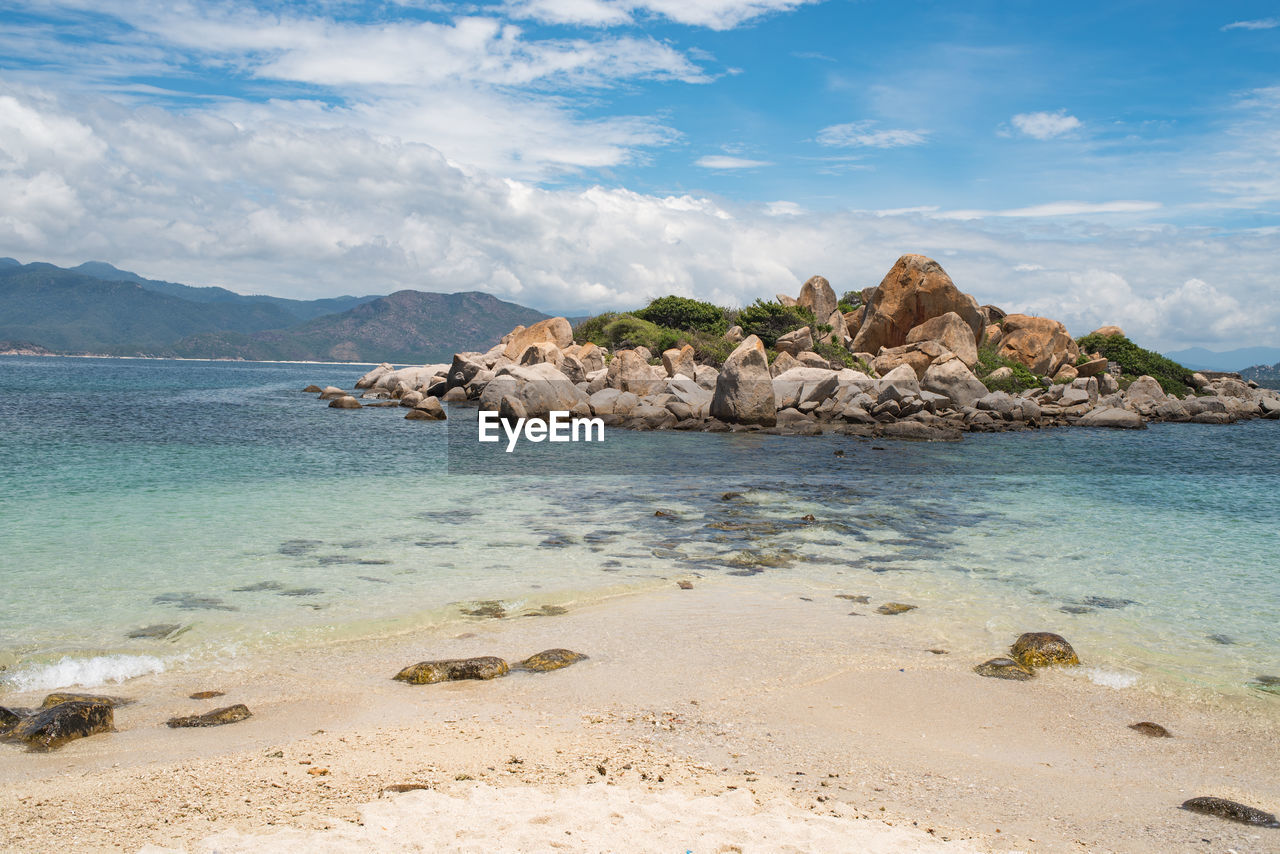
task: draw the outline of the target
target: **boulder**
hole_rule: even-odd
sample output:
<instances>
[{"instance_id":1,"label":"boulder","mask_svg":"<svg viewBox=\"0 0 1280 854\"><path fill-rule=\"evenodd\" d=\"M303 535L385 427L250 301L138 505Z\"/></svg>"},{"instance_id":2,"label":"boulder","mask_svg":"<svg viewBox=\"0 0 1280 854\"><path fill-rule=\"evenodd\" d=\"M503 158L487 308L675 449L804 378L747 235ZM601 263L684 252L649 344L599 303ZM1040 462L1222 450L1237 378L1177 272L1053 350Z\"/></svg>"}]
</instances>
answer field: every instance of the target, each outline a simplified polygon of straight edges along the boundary
<instances>
[{"instance_id":1,"label":"boulder","mask_svg":"<svg viewBox=\"0 0 1280 854\"><path fill-rule=\"evenodd\" d=\"M1108 373L1104 373L1097 376L1099 387L1099 393L1103 395L1109 395L1114 394L1119 391L1119 385L1117 380Z\"/></svg>"},{"instance_id":2,"label":"boulder","mask_svg":"<svg viewBox=\"0 0 1280 854\"><path fill-rule=\"evenodd\" d=\"M392 365L388 363L382 363L367 373L357 380L354 387L357 389L365 389L374 387L378 380L385 374L394 369Z\"/></svg>"},{"instance_id":3,"label":"boulder","mask_svg":"<svg viewBox=\"0 0 1280 854\"><path fill-rule=\"evenodd\" d=\"M936 341L960 358L966 366L972 367L978 360L977 341L973 329L956 313L951 311L930 319L910 330L906 337L906 344L912 344L927 341Z\"/></svg>"},{"instance_id":4,"label":"boulder","mask_svg":"<svg viewBox=\"0 0 1280 854\"><path fill-rule=\"evenodd\" d=\"M714 367L700 365L696 367L695 380L699 386L710 391L714 390L719 373Z\"/></svg>"},{"instance_id":5,"label":"boulder","mask_svg":"<svg viewBox=\"0 0 1280 854\"><path fill-rule=\"evenodd\" d=\"M480 408L496 412L503 396L512 394L520 399L530 417L543 417L552 411L574 411L575 407L587 409L587 395L563 374L547 363L526 366L510 365L500 368L496 377L485 388L480 398Z\"/></svg>"},{"instance_id":6,"label":"boulder","mask_svg":"<svg viewBox=\"0 0 1280 854\"><path fill-rule=\"evenodd\" d=\"M412 408L405 418L409 420L446 420L447 416L440 400L435 397L428 396L424 398Z\"/></svg>"},{"instance_id":7,"label":"boulder","mask_svg":"<svg viewBox=\"0 0 1280 854\"><path fill-rule=\"evenodd\" d=\"M561 648L555 648L542 651L531 656L518 664L515 668L536 672L548 672L569 666L579 661L588 659L587 655Z\"/></svg>"},{"instance_id":8,"label":"boulder","mask_svg":"<svg viewBox=\"0 0 1280 854\"><path fill-rule=\"evenodd\" d=\"M386 372L376 382L375 387L394 390L402 384L407 389L419 389L432 383L438 377L443 378L448 376L452 364L431 364L433 365L412 366Z\"/></svg>"},{"instance_id":9,"label":"boulder","mask_svg":"<svg viewBox=\"0 0 1280 854\"><path fill-rule=\"evenodd\" d=\"M329 401L329 408L350 409L360 409L361 405L354 396L345 395Z\"/></svg>"},{"instance_id":10,"label":"boulder","mask_svg":"<svg viewBox=\"0 0 1280 854\"><path fill-rule=\"evenodd\" d=\"M1200 814L1213 816L1249 825L1270 828L1280 828L1280 822L1275 815L1245 804L1213 796L1199 796L1185 801L1179 808Z\"/></svg>"},{"instance_id":11,"label":"boulder","mask_svg":"<svg viewBox=\"0 0 1280 854\"><path fill-rule=\"evenodd\" d=\"M1105 372L1108 365L1108 360L1104 357L1093 359L1083 364L1075 366L1078 377L1086 378L1091 377L1095 377Z\"/></svg>"},{"instance_id":12,"label":"boulder","mask_svg":"<svg viewBox=\"0 0 1280 854\"><path fill-rule=\"evenodd\" d=\"M696 375L696 363L694 357L694 348L687 344L682 347L669 349L662 353L662 363L668 377L673 377L680 374L691 379Z\"/></svg>"},{"instance_id":13,"label":"boulder","mask_svg":"<svg viewBox=\"0 0 1280 854\"><path fill-rule=\"evenodd\" d=\"M975 341L983 334L984 323L975 300L959 290L937 262L922 255L903 255L895 264L875 291L866 307L866 316L851 345L851 350L878 353L881 347L893 348L905 344L908 332L930 319L954 311L970 328Z\"/></svg>"},{"instance_id":14,"label":"boulder","mask_svg":"<svg viewBox=\"0 0 1280 854\"><path fill-rule=\"evenodd\" d=\"M165 724L171 728L186 728L219 726L241 721L253 716L245 704L236 704L231 706L225 707L202 714L170 718Z\"/></svg>"},{"instance_id":15,"label":"boulder","mask_svg":"<svg viewBox=\"0 0 1280 854\"><path fill-rule=\"evenodd\" d=\"M866 306L860 306L852 312L846 312L844 315L845 325L851 339L855 337L865 318Z\"/></svg>"},{"instance_id":16,"label":"boulder","mask_svg":"<svg viewBox=\"0 0 1280 854\"><path fill-rule=\"evenodd\" d=\"M604 351L593 342L588 342L582 345L578 352L575 354L582 364L585 370L588 374L605 368Z\"/></svg>"},{"instance_id":17,"label":"boulder","mask_svg":"<svg viewBox=\"0 0 1280 854\"><path fill-rule=\"evenodd\" d=\"M902 365L885 374L877 384L877 403L883 403L890 400L900 402L910 397L918 397L921 390L916 374L908 365Z\"/></svg>"},{"instance_id":18,"label":"boulder","mask_svg":"<svg viewBox=\"0 0 1280 854\"><path fill-rule=\"evenodd\" d=\"M774 348L780 353L787 353L794 356L803 351L813 350L813 337L810 327L806 326L778 337Z\"/></svg>"},{"instance_id":19,"label":"boulder","mask_svg":"<svg viewBox=\"0 0 1280 854\"><path fill-rule=\"evenodd\" d=\"M529 344L520 357L516 360L518 364L523 365L549 364L559 369L563 360L563 353L553 342L541 341Z\"/></svg>"},{"instance_id":20,"label":"boulder","mask_svg":"<svg viewBox=\"0 0 1280 854\"><path fill-rule=\"evenodd\" d=\"M547 342L561 349L570 346L573 342L572 328L567 319L560 317L553 317L518 331L514 329L503 350L503 356L517 362L531 344Z\"/></svg>"},{"instance_id":21,"label":"boulder","mask_svg":"<svg viewBox=\"0 0 1280 854\"><path fill-rule=\"evenodd\" d=\"M804 408L803 404L810 403L816 405L834 394L838 386L838 378L837 373L828 369L808 367L795 367L773 378L773 389L776 408L780 410L789 407Z\"/></svg>"},{"instance_id":22,"label":"boulder","mask_svg":"<svg viewBox=\"0 0 1280 854\"><path fill-rule=\"evenodd\" d=\"M564 353L559 368L571 382L577 383L586 381L587 373L586 367L577 355Z\"/></svg>"},{"instance_id":23,"label":"boulder","mask_svg":"<svg viewBox=\"0 0 1280 854\"><path fill-rule=\"evenodd\" d=\"M506 675L509 671L509 665L503 659L492 656L483 656L464 659L454 659L427 661L408 666L395 675L392 679L412 684L430 684L446 681L477 680L488 680Z\"/></svg>"},{"instance_id":24,"label":"boulder","mask_svg":"<svg viewBox=\"0 0 1280 854\"><path fill-rule=\"evenodd\" d=\"M447 390L443 396L439 398L441 401L453 403L457 403L466 402L468 398L466 390L461 387L455 387Z\"/></svg>"},{"instance_id":25,"label":"boulder","mask_svg":"<svg viewBox=\"0 0 1280 854\"><path fill-rule=\"evenodd\" d=\"M770 367L770 374L775 377L796 367L802 367L803 365L795 356L788 352L782 350L775 358L773 363Z\"/></svg>"},{"instance_id":26,"label":"boulder","mask_svg":"<svg viewBox=\"0 0 1280 854\"><path fill-rule=\"evenodd\" d=\"M339 388L332 386L327 386L321 391L319 400L332 400L339 399L345 396L349 396L347 392Z\"/></svg>"},{"instance_id":27,"label":"boulder","mask_svg":"<svg viewBox=\"0 0 1280 854\"><path fill-rule=\"evenodd\" d=\"M1126 399L1135 406L1145 403L1157 404L1167 400L1167 396L1157 380L1149 376L1145 375L1135 380L1125 392Z\"/></svg>"},{"instance_id":28,"label":"boulder","mask_svg":"<svg viewBox=\"0 0 1280 854\"><path fill-rule=\"evenodd\" d=\"M796 360L800 365L808 367L827 369L832 369L832 362L814 351L802 351L795 356Z\"/></svg>"},{"instance_id":29,"label":"boulder","mask_svg":"<svg viewBox=\"0 0 1280 854\"><path fill-rule=\"evenodd\" d=\"M975 406L976 402L988 393L986 386L978 380L961 359L953 359L942 363L931 365L925 372L920 381L920 388L946 397L957 407Z\"/></svg>"},{"instance_id":30,"label":"boulder","mask_svg":"<svg viewBox=\"0 0 1280 854\"><path fill-rule=\"evenodd\" d=\"M794 306L799 304L797 299L785 294L779 293L775 295L776 300L783 306Z\"/></svg>"},{"instance_id":31,"label":"boulder","mask_svg":"<svg viewBox=\"0 0 1280 854\"><path fill-rule=\"evenodd\" d=\"M1013 379L1014 375L1013 370L1006 366L997 368L987 375L986 379L992 383L1008 381Z\"/></svg>"},{"instance_id":32,"label":"boulder","mask_svg":"<svg viewBox=\"0 0 1280 854\"><path fill-rule=\"evenodd\" d=\"M1026 668L1016 661L1006 657L1000 657L991 659L976 666L973 671L981 676L993 678L1021 681L1029 680L1035 677L1034 671Z\"/></svg>"},{"instance_id":33,"label":"boulder","mask_svg":"<svg viewBox=\"0 0 1280 854\"><path fill-rule=\"evenodd\" d=\"M659 371L662 377L656 377L647 360L636 350L621 350L615 354L607 368L607 383L609 387L631 392L638 395L659 393L665 384L666 371Z\"/></svg>"},{"instance_id":34,"label":"boulder","mask_svg":"<svg viewBox=\"0 0 1280 854\"><path fill-rule=\"evenodd\" d=\"M597 415L610 415L629 416L634 408L638 405L639 399L635 394L611 388L606 388L592 394L588 401L593 413Z\"/></svg>"},{"instance_id":35,"label":"boulder","mask_svg":"<svg viewBox=\"0 0 1280 854\"><path fill-rule=\"evenodd\" d=\"M1018 361L1038 376L1052 375L1064 364L1074 364L1079 355L1079 347L1061 323L1052 319L1018 314L1006 316L1002 329L1003 334L998 350L1000 356Z\"/></svg>"},{"instance_id":36,"label":"boulder","mask_svg":"<svg viewBox=\"0 0 1280 854\"><path fill-rule=\"evenodd\" d=\"M741 327L737 325L733 325L727 330L724 337L732 343L740 343L744 337L744 333Z\"/></svg>"},{"instance_id":37,"label":"boulder","mask_svg":"<svg viewBox=\"0 0 1280 854\"><path fill-rule=\"evenodd\" d=\"M890 348L882 348L880 352L871 362L872 369L883 376L900 366L909 365L919 379L931 364L953 357L952 353L936 341L931 340Z\"/></svg>"},{"instance_id":38,"label":"boulder","mask_svg":"<svg viewBox=\"0 0 1280 854\"><path fill-rule=\"evenodd\" d=\"M1106 337L1124 337L1124 332L1119 326L1111 325L1107 325L1094 330L1091 335Z\"/></svg>"},{"instance_id":39,"label":"boulder","mask_svg":"<svg viewBox=\"0 0 1280 854\"><path fill-rule=\"evenodd\" d=\"M1063 364L1053 376L1052 381L1058 384L1065 384L1070 383L1077 379L1079 375L1075 367L1069 364Z\"/></svg>"},{"instance_id":40,"label":"boulder","mask_svg":"<svg viewBox=\"0 0 1280 854\"><path fill-rule=\"evenodd\" d=\"M824 277L815 275L804 283L796 300L797 304L811 310L818 323L824 323L838 308L838 298L828 281Z\"/></svg>"},{"instance_id":41,"label":"boulder","mask_svg":"<svg viewBox=\"0 0 1280 854\"><path fill-rule=\"evenodd\" d=\"M839 310L835 310L828 317L825 324L831 327L831 332L825 334L823 338L839 346L843 347L851 338L843 315Z\"/></svg>"},{"instance_id":42,"label":"boulder","mask_svg":"<svg viewBox=\"0 0 1280 854\"><path fill-rule=\"evenodd\" d=\"M457 387L464 387L472 381L477 375L486 370L486 366L482 362L470 359L463 355L459 354L454 356L453 361L446 376L446 381L450 388Z\"/></svg>"},{"instance_id":43,"label":"boulder","mask_svg":"<svg viewBox=\"0 0 1280 854\"><path fill-rule=\"evenodd\" d=\"M1083 415L1076 423L1079 426L1121 429L1146 429L1146 423L1138 413L1116 407L1100 406Z\"/></svg>"},{"instance_id":44,"label":"boulder","mask_svg":"<svg viewBox=\"0 0 1280 854\"><path fill-rule=\"evenodd\" d=\"M711 415L718 420L733 424L772 426L776 423L776 407L772 380L763 344L757 336L752 335L744 339L727 359L717 380L711 407Z\"/></svg>"},{"instance_id":45,"label":"boulder","mask_svg":"<svg viewBox=\"0 0 1280 854\"><path fill-rule=\"evenodd\" d=\"M100 733L114 731L113 705L104 702L70 701L40 710L29 716L21 718L12 724L5 738L25 743L33 751L52 751L70 741Z\"/></svg>"},{"instance_id":46,"label":"boulder","mask_svg":"<svg viewBox=\"0 0 1280 854\"><path fill-rule=\"evenodd\" d=\"M1051 632L1029 632L1021 635L1013 644L1010 651L1016 661L1028 669L1032 669L1049 666L1074 666L1080 664L1079 658L1069 642L1059 635Z\"/></svg>"},{"instance_id":47,"label":"boulder","mask_svg":"<svg viewBox=\"0 0 1280 854\"><path fill-rule=\"evenodd\" d=\"M316 393L318 394L323 392L323 389L316 385L313 384L306 386L303 390L304 393Z\"/></svg>"},{"instance_id":48,"label":"boulder","mask_svg":"<svg viewBox=\"0 0 1280 854\"><path fill-rule=\"evenodd\" d=\"M998 347L1003 334L1001 327L992 323L986 327L984 334L984 342L991 347Z\"/></svg>"},{"instance_id":49,"label":"boulder","mask_svg":"<svg viewBox=\"0 0 1280 854\"><path fill-rule=\"evenodd\" d=\"M105 695L61 691L46 695L40 706L41 711L68 702L77 702L100 703L108 705L114 708L130 705L135 701L130 699Z\"/></svg>"},{"instance_id":50,"label":"boulder","mask_svg":"<svg viewBox=\"0 0 1280 854\"><path fill-rule=\"evenodd\" d=\"M528 417L528 413L519 397L512 395L503 395L497 410L500 419L510 425L515 426Z\"/></svg>"}]
</instances>

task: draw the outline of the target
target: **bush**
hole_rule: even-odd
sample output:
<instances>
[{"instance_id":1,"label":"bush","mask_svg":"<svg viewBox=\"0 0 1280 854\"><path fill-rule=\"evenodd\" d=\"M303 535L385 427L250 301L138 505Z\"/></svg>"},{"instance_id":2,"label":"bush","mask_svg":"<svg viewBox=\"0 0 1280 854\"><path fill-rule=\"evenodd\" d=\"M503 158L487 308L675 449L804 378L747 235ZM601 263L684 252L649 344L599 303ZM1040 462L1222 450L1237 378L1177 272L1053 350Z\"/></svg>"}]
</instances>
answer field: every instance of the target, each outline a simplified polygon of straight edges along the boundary
<instances>
[{"instance_id":1,"label":"bush","mask_svg":"<svg viewBox=\"0 0 1280 854\"><path fill-rule=\"evenodd\" d=\"M722 367L725 361L737 345L726 339L723 335L697 331L692 331L681 334L677 346L689 345L694 348L695 361L699 364L709 364L718 369Z\"/></svg>"},{"instance_id":2,"label":"bush","mask_svg":"<svg viewBox=\"0 0 1280 854\"><path fill-rule=\"evenodd\" d=\"M581 322L574 330L574 341L579 344L584 344L590 342L602 347L608 345L604 332L605 328L619 316L616 312L606 312Z\"/></svg>"},{"instance_id":3,"label":"bush","mask_svg":"<svg viewBox=\"0 0 1280 854\"><path fill-rule=\"evenodd\" d=\"M649 349L655 356L667 349L676 345L680 332L660 326L630 314L622 314L613 319L603 330L606 346L614 350L643 346Z\"/></svg>"},{"instance_id":4,"label":"bush","mask_svg":"<svg viewBox=\"0 0 1280 854\"><path fill-rule=\"evenodd\" d=\"M1190 391L1189 384L1191 370L1155 352L1139 347L1125 336L1107 336L1089 335L1076 340L1082 351L1097 352L1120 365L1122 374L1131 377L1148 375L1157 380L1164 391L1170 394L1185 395Z\"/></svg>"},{"instance_id":5,"label":"bush","mask_svg":"<svg viewBox=\"0 0 1280 854\"><path fill-rule=\"evenodd\" d=\"M978 350L979 361L973 367L974 374L992 391L1004 391L1014 394L1029 388L1037 388L1042 386L1040 379L1018 361L1000 356L995 348L984 344ZM1009 367L1014 375L1007 380L987 381L987 376L1000 367Z\"/></svg>"},{"instance_id":6,"label":"bush","mask_svg":"<svg viewBox=\"0 0 1280 854\"><path fill-rule=\"evenodd\" d=\"M768 302L758 299L753 304L742 309L737 315L736 322L742 328L744 335L756 334L767 348L772 348L780 336L803 327L815 325L815 317L810 309L800 306L784 306L776 302Z\"/></svg>"},{"instance_id":7,"label":"bush","mask_svg":"<svg viewBox=\"0 0 1280 854\"><path fill-rule=\"evenodd\" d=\"M705 332L715 334L723 334L728 326L724 310L710 303L673 295L655 299L645 308L632 313L637 317L663 327L679 330Z\"/></svg>"}]
</instances>

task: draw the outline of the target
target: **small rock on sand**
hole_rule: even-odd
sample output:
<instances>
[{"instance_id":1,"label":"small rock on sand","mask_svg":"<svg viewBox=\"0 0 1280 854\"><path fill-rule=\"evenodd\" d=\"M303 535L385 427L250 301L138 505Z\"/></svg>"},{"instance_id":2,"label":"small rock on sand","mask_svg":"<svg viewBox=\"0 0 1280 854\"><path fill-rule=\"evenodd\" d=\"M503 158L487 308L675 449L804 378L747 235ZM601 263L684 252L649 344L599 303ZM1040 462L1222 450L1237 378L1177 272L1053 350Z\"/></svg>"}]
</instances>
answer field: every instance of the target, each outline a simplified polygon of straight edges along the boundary
<instances>
[{"instance_id":1,"label":"small rock on sand","mask_svg":"<svg viewBox=\"0 0 1280 854\"><path fill-rule=\"evenodd\" d=\"M464 659L451 659L420 662L405 668L395 675L392 679L412 684L431 684L446 681L475 680L487 680L507 675L510 666L503 659L492 656L483 656Z\"/></svg>"},{"instance_id":2,"label":"small rock on sand","mask_svg":"<svg viewBox=\"0 0 1280 854\"><path fill-rule=\"evenodd\" d=\"M579 661L587 659L587 655L561 648L555 648L536 653L518 664L516 668L536 672L547 672L567 667Z\"/></svg>"},{"instance_id":3,"label":"small rock on sand","mask_svg":"<svg viewBox=\"0 0 1280 854\"><path fill-rule=\"evenodd\" d=\"M1067 666L1075 666L1080 664L1079 658L1069 642L1059 635L1049 632L1029 632L1021 635L1010 648L1014 658L1026 668L1034 668L1058 665Z\"/></svg>"},{"instance_id":4,"label":"small rock on sand","mask_svg":"<svg viewBox=\"0 0 1280 854\"><path fill-rule=\"evenodd\" d=\"M681 580L677 582L678 588L684 590L688 590L693 589L693 582L686 580Z\"/></svg>"},{"instance_id":5,"label":"small rock on sand","mask_svg":"<svg viewBox=\"0 0 1280 854\"><path fill-rule=\"evenodd\" d=\"M166 724L171 728L186 728L220 726L244 720L251 716L249 709L243 704L238 704L218 709L202 714L170 718Z\"/></svg>"},{"instance_id":6,"label":"small rock on sand","mask_svg":"<svg viewBox=\"0 0 1280 854\"><path fill-rule=\"evenodd\" d=\"M916 609L918 606L894 602L888 602L876 609L877 613L885 615L898 615Z\"/></svg>"},{"instance_id":7,"label":"small rock on sand","mask_svg":"<svg viewBox=\"0 0 1280 854\"><path fill-rule=\"evenodd\" d=\"M189 695L190 699L194 699L198 700L209 699L224 696L225 692L214 690L208 690L204 691L198 691Z\"/></svg>"},{"instance_id":8,"label":"small rock on sand","mask_svg":"<svg viewBox=\"0 0 1280 854\"><path fill-rule=\"evenodd\" d=\"M1024 667L1018 662L1005 656L991 659L976 666L973 671L981 676L993 678L1021 681L1029 680L1035 677L1035 672Z\"/></svg>"},{"instance_id":9,"label":"small rock on sand","mask_svg":"<svg viewBox=\"0 0 1280 854\"><path fill-rule=\"evenodd\" d=\"M1220 798L1208 796L1202 796L1187 800L1181 805L1182 809L1201 814L1214 816L1250 825L1273 828L1280 828L1280 823L1274 815L1244 804Z\"/></svg>"},{"instance_id":10,"label":"small rock on sand","mask_svg":"<svg viewBox=\"0 0 1280 854\"><path fill-rule=\"evenodd\" d=\"M1153 722L1144 721L1128 725L1128 728L1147 736L1157 738L1171 738L1172 734L1167 729L1161 725Z\"/></svg>"}]
</instances>

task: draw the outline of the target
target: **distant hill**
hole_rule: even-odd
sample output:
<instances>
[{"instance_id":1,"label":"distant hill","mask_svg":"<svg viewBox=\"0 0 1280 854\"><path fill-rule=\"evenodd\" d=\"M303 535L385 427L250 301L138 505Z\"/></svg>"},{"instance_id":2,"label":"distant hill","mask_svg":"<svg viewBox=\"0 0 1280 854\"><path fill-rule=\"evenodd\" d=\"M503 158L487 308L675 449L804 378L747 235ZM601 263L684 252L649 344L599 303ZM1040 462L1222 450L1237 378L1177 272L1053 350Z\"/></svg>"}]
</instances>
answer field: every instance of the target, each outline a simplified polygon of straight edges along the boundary
<instances>
[{"instance_id":1,"label":"distant hill","mask_svg":"<svg viewBox=\"0 0 1280 854\"><path fill-rule=\"evenodd\" d=\"M24 351L46 350L67 354L145 355L268 360L306 360L418 362L446 360L456 351L486 349L517 324L529 325L547 317L540 312L481 293L438 294L406 290L384 297L344 297L312 301L240 295L222 288L199 288L147 279L100 262L89 262L71 270L44 263L21 264L11 259L0 259L0 341L20 342Z\"/></svg>"},{"instance_id":2,"label":"distant hill","mask_svg":"<svg viewBox=\"0 0 1280 854\"><path fill-rule=\"evenodd\" d=\"M317 318L289 329L256 332L248 335L231 333L210 333L191 336L173 344L176 355L194 358L227 357L260 360L383 361L398 363L418 363L448 361L455 352L489 348L516 325L530 325L548 317L543 313L478 292L443 294L405 290L365 303L347 311Z\"/></svg>"},{"instance_id":3,"label":"distant hill","mask_svg":"<svg viewBox=\"0 0 1280 854\"><path fill-rule=\"evenodd\" d=\"M268 305L283 309L298 322L323 315L340 312L361 304L377 299L380 295L356 296L345 296L313 300L297 300L264 295L244 295L216 286L198 287L158 280L146 279L132 272L124 271L104 262L90 261L69 269L74 272L108 281L121 281L135 283L148 290L200 303L233 303L245 305Z\"/></svg>"},{"instance_id":4,"label":"distant hill","mask_svg":"<svg viewBox=\"0 0 1280 854\"><path fill-rule=\"evenodd\" d=\"M1241 376L1247 380L1253 380L1261 386L1274 389L1280 389L1280 362L1272 365L1258 365L1240 370Z\"/></svg>"},{"instance_id":5,"label":"distant hill","mask_svg":"<svg viewBox=\"0 0 1280 854\"><path fill-rule=\"evenodd\" d=\"M1167 353L1168 357L1194 370L1231 371L1240 371L1248 366L1267 365L1280 361L1280 347L1251 347L1222 352L1217 352L1198 347Z\"/></svg>"}]
</instances>

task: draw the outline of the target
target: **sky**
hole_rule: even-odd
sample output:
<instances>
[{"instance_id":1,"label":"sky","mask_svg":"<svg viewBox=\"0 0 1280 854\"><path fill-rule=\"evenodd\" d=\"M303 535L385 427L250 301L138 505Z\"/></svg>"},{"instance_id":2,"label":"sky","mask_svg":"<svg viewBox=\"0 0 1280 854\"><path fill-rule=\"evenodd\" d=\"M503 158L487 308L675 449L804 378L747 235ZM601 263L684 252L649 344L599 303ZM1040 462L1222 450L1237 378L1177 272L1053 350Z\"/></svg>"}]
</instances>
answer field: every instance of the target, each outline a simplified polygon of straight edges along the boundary
<instances>
[{"instance_id":1,"label":"sky","mask_svg":"<svg viewBox=\"0 0 1280 854\"><path fill-rule=\"evenodd\" d=\"M0 255L65 264L100 259L149 277L299 298L416 290L481 290L534 308L571 314L630 308L671 292L735 306L797 290L810 275L824 274L838 292L876 285L903 252L929 254L982 303L1058 318L1076 335L1115 322L1140 343L1162 349L1280 344L1280 4L1245 2L1077 2L1068 8L1026 0L950 2L915 0L492 0L488 2L139 2L135 0L0 0Z\"/></svg>"}]
</instances>

